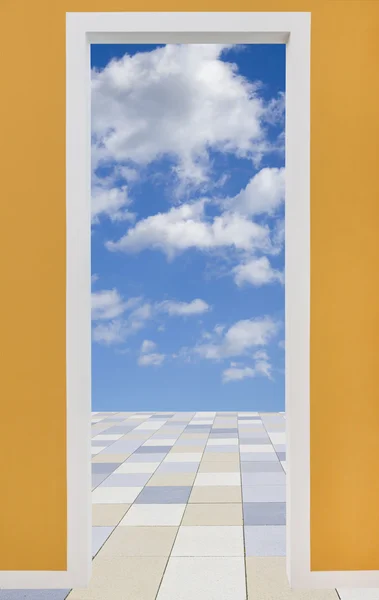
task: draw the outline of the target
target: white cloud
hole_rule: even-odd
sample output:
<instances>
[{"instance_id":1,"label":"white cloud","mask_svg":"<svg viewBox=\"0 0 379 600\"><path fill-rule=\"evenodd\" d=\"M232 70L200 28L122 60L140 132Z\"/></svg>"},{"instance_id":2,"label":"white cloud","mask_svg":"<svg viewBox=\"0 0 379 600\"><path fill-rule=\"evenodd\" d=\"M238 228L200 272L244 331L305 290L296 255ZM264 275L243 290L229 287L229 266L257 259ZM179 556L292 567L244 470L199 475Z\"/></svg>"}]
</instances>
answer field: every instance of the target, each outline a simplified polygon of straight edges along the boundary
<instances>
[{"instance_id":1,"label":"white cloud","mask_svg":"<svg viewBox=\"0 0 379 600\"><path fill-rule=\"evenodd\" d=\"M210 306L204 301L200 299L195 299L190 302L164 301L157 305L157 309L162 312L164 312L171 316L188 316L200 314L210 311Z\"/></svg>"},{"instance_id":2,"label":"white cloud","mask_svg":"<svg viewBox=\"0 0 379 600\"><path fill-rule=\"evenodd\" d=\"M236 284L240 287L247 283L257 287L274 282L284 283L284 278L282 272L273 269L268 258L265 256L258 258L253 258L244 263L242 263L233 268L232 273L233 273Z\"/></svg>"},{"instance_id":3,"label":"white cloud","mask_svg":"<svg viewBox=\"0 0 379 600\"><path fill-rule=\"evenodd\" d=\"M224 204L228 209L250 216L266 213L270 215L274 214L275 212L284 201L285 195L285 172L284 168L263 168L252 178L246 187L238 193L235 197L227 199Z\"/></svg>"},{"instance_id":4,"label":"white cloud","mask_svg":"<svg viewBox=\"0 0 379 600\"><path fill-rule=\"evenodd\" d=\"M224 370L222 376L223 382L236 381L241 380L245 378L250 378L255 376L255 370L250 367L246 367L240 368L236 367L231 364L231 366Z\"/></svg>"},{"instance_id":5,"label":"white cloud","mask_svg":"<svg viewBox=\"0 0 379 600\"><path fill-rule=\"evenodd\" d=\"M132 299L127 302L124 301L116 289L104 290L92 293L91 299L92 307L92 320L96 321L101 320L109 320L118 317L125 312L125 310L135 302L135 299Z\"/></svg>"},{"instance_id":6,"label":"white cloud","mask_svg":"<svg viewBox=\"0 0 379 600\"><path fill-rule=\"evenodd\" d=\"M218 248L229 247L239 250L252 251L257 249L271 251L270 231L267 226L262 226L241 215L226 212L210 220L206 217L204 209L205 201L201 200L191 203L171 208L168 212L155 214L138 222L134 227L130 228L124 236L116 242L107 242L106 247L112 251L137 252L147 249L153 249L160 250L166 254L168 258L173 258L176 254L192 248L207 251Z\"/></svg>"},{"instance_id":7,"label":"white cloud","mask_svg":"<svg viewBox=\"0 0 379 600\"><path fill-rule=\"evenodd\" d=\"M271 375L272 367L268 355L266 351L261 350L254 353L253 357L255 360L254 366L245 366L231 361L229 368L225 369L222 374L222 380L224 383L232 381L239 381L248 378L252 378L258 376L264 376L271 380Z\"/></svg>"},{"instance_id":8,"label":"white cloud","mask_svg":"<svg viewBox=\"0 0 379 600\"><path fill-rule=\"evenodd\" d=\"M141 346L141 353L143 354L151 352L156 348L156 343L150 340L144 340Z\"/></svg>"},{"instance_id":9,"label":"white cloud","mask_svg":"<svg viewBox=\"0 0 379 600\"><path fill-rule=\"evenodd\" d=\"M94 283L99 280L99 275L97 274L92 274L91 279L91 283Z\"/></svg>"},{"instance_id":10,"label":"white cloud","mask_svg":"<svg viewBox=\"0 0 379 600\"><path fill-rule=\"evenodd\" d=\"M143 166L165 155L176 158L177 164L175 171L181 181L199 184L209 180L210 165L209 154L210 149L234 153L239 156L257 160L269 146L263 123L277 122L282 111L281 96L266 103L258 95L258 87L237 73L237 65L220 60L222 52L229 46L213 44L188 44L184 45L167 45L149 52L141 53L111 61L104 70L92 72L92 132L101 145L95 144L95 152L98 162L104 156L120 162L130 162Z\"/></svg>"},{"instance_id":11,"label":"white cloud","mask_svg":"<svg viewBox=\"0 0 379 600\"><path fill-rule=\"evenodd\" d=\"M223 325L218 325L214 327L214 331L216 335L220 336L223 332L225 330L225 326Z\"/></svg>"},{"instance_id":12,"label":"white cloud","mask_svg":"<svg viewBox=\"0 0 379 600\"><path fill-rule=\"evenodd\" d=\"M203 358L213 360L219 360L224 358L241 356L245 355L255 347L260 346L266 346L277 333L279 328L279 324L269 317L265 317L258 319L242 320L237 322L227 330L222 339L216 338L211 343L200 343L195 348L195 352Z\"/></svg>"},{"instance_id":13,"label":"white cloud","mask_svg":"<svg viewBox=\"0 0 379 600\"><path fill-rule=\"evenodd\" d=\"M270 379L271 379L271 375L272 367L269 361L263 360L258 360L255 364L255 369L256 373L265 376Z\"/></svg>"},{"instance_id":14,"label":"white cloud","mask_svg":"<svg viewBox=\"0 0 379 600\"><path fill-rule=\"evenodd\" d=\"M94 341L107 345L111 345L120 343L124 342L129 332L126 325L124 321L119 319L117 320L113 320L109 322L97 324L93 329L92 335Z\"/></svg>"},{"instance_id":15,"label":"white cloud","mask_svg":"<svg viewBox=\"0 0 379 600\"><path fill-rule=\"evenodd\" d=\"M165 358L165 354L154 353L150 353L152 354L142 354L139 358L137 363L141 366L160 366L163 362Z\"/></svg>"},{"instance_id":16,"label":"white cloud","mask_svg":"<svg viewBox=\"0 0 379 600\"><path fill-rule=\"evenodd\" d=\"M160 353L154 352L157 346L156 343L150 340L144 340L141 347L140 355L138 359L138 364L141 366L160 366L165 359L165 355Z\"/></svg>"},{"instance_id":17,"label":"white cloud","mask_svg":"<svg viewBox=\"0 0 379 600\"><path fill-rule=\"evenodd\" d=\"M125 301L116 289L104 290L92 293L92 319L95 323L93 330L93 337L95 341L109 345L122 343L126 338L144 328L149 322L160 314L164 313L169 316L189 316L203 313L210 310L210 306L200 298L189 302L170 301L156 302L144 301L143 297L133 297ZM148 348L153 342L146 340L142 343ZM152 352L152 345L150 349L142 350L142 352ZM158 329L163 332L165 327L162 325Z\"/></svg>"},{"instance_id":18,"label":"white cloud","mask_svg":"<svg viewBox=\"0 0 379 600\"><path fill-rule=\"evenodd\" d=\"M125 301L116 289L111 289L92 293L92 320L96 323L93 329L93 340L107 345L122 343L130 335L136 332L145 326L147 321L152 318L153 312L151 304L147 302L144 303L142 297L134 297Z\"/></svg>"},{"instance_id":19,"label":"white cloud","mask_svg":"<svg viewBox=\"0 0 379 600\"><path fill-rule=\"evenodd\" d=\"M135 214L128 211L127 208L131 203L126 186L109 188L98 185L92 188L91 208L92 222L94 224L98 223L100 216L104 215L113 221L135 221Z\"/></svg>"}]
</instances>

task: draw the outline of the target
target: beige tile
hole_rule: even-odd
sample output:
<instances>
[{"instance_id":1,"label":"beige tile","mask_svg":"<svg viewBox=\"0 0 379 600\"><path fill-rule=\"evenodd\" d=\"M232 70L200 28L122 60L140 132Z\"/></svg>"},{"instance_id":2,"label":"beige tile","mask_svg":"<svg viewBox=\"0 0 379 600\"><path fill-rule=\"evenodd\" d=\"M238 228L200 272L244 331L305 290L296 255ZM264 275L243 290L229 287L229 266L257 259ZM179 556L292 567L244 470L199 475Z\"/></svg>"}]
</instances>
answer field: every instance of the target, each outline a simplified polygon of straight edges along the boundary
<instances>
[{"instance_id":1,"label":"beige tile","mask_svg":"<svg viewBox=\"0 0 379 600\"><path fill-rule=\"evenodd\" d=\"M242 503L227 503L223 504L209 503L203 504L188 504L183 518L182 525L193 526L229 526L242 525L243 523L242 512Z\"/></svg>"},{"instance_id":2,"label":"beige tile","mask_svg":"<svg viewBox=\"0 0 379 600\"><path fill-rule=\"evenodd\" d=\"M149 481L148 480L147 486L192 486L195 479L196 473L155 473Z\"/></svg>"},{"instance_id":3,"label":"beige tile","mask_svg":"<svg viewBox=\"0 0 379 600\"><path fill-rule=\"evenodd\" d=\"M240 466L238 457L235 458L237 459L224 462L222 461L216 462L218 461L208 461L210 462L202 461L200 464L198 472L201 473L205 473L228 472L240 472Z\"/></svg>"},{"instance_id":4,"label":"beige tile","mask_svg":"<svg viewBox=\"0 0 379 600\"><path fill-rule=\"evenodd\" d=\"M160 434L166 433L169 434L174 434L174 436L178 436L182 433L183 429L184 428L178 427L169 427L165 428L164 426L158 430ZM171 435L167 435L168 438L173 436Z\"/></svg>"},{"instance_id":5,"label":"beige tile","mask_svg":"<svg viewBox=\"0 0 379 600\"><path fill-rule=\"evenodd\" d=\"M131 454L132 453L127 453L123 454L100 454L93 457L92 460L93 463L120 463L120 464L126 460Z\"/></svg>"},{"instance_id":6,"label":"beige tile","mask_svg":"<svg viewBox=\"0 0 379 600\"><path fill-rule=\"evenodd\" d=\"M241 502L241 486L201 486L193 488L189 501L189 503L236 503Z\"/></svg>"},{"instance_id":7,"label":"beige tile","mask_svg":"<svg viewBox=\"0 0 379 600\"><path fill-rule=\"evenodd\" d=\"M238 460L238 450L234 451L236 452L222 452L224 453L216 452L208 452L204 453L202 460L202 462L217 462L224 461L222 462L236 461L237 458Z\"/></svg>"},{"instance_id":8,"label":"beige tile","mask_svg":"<svg viewBox=\"0 0 379 600\"><path fill-rule=\"evenodd\" d=\"M167 557L120 557L102 558L99 553L93 562L93 572L89 587L85 589L74 590L68 595L68 600L154 600L167 562Z\"/></svg>"},{"instance_id":9,"label":"beige tile","mask_svg":"<svg viewBox=\"0 0 379 600\"><path fill-rule=\"evenodd\" d=\"M169 556L177 533L178 527L168 526L157 527L143 526L125 526L121 527L117 527L100 551L103 558L134 556L159 557Z\"/></svg>"},{"instance_id":10,"label":"beige tile","mask_svg":"<svg viewBox=\"0 0 379 600\"><path fill-rule=\"evenodd\" d=\"M92 526L115 526L119 523L121 519L126 513L130 506L130 504L92 504Z\"/></svg>"},{"instance_id":11,"label":"beige tile","mask_svg":"<svg viewBox=\"0 0 379 600\"><path fill-rule=\"evenodd\" d=\"M246 568L247 574L248 596L249 600L339 600L335 590L291 590L289 586L286 574L286 557L246 557Z\"/></svg>"},{"instance_id":12,"label":"beige tile","mask_svg":"<svg viewBox=\"0 0 379 600\"><path fill-rule=\"evenodd\" d=\"M204 445L184 446L175 446L171 449L170 453L185 453L192 452L196 453L200 452L201 453L204 451L205 447L205 442Z\"/></svg>"}]
</instances>

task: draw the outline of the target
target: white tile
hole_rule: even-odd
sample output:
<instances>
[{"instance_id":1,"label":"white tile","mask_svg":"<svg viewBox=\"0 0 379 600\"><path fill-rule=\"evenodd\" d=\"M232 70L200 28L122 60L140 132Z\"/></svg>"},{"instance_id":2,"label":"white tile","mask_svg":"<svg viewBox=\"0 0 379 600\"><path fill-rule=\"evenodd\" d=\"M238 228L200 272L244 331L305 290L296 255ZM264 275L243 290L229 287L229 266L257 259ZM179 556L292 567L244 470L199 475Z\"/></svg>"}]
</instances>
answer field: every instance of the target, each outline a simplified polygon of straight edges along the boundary
<instances>
[{"instance_id":1,"label":"white tile","mask_svg":"<svg viewBox=\"0 0 379 600\"><path fill-rule=\"evenodd\" d=\"M269 436L271 441L274 445L279 444L286 444L286 433L284 432L269 432Z\"/></svg>"},{"instance_id":2,"label":"white tile","mask_svg":"<svg viewBox=\"0 0 379 600\"><path fill-rule=\"evenodd\" d=\"M198 473L195 480L194 485L197 486L235 486L241 485L241 478L239 472L228 472L224 473Z\"/></svg>"},{"instance_id":3,"label":"white tile","mask_svg":"<svg viewBox=\"0 0 379 600\"><path fill-rule=\"evenodd\" d=\"M275 452L273 446L270 444L249 444L247 445L241 445L240 448L240 452L243 453L243 452L248 453L253 452L264 453L271 452L269 453L274 453Z\"/></svg>"},{"instance_id":4,"label":"white tile","mask_svg":"<svg viewBox=\"0 0 379 600\"><path fill-rule=\"evenodd\" d=\"M257 412L238 412L238 417L252 417L254 416L258 417L259 415L259 413Z\"/></svg>"},{"instance_id":5,"label":"white tile","mask_svg":"<svg viewBox=\"0 0 379 600\"><path fill-rule=\"evenodd\" d=\"M94 455L98 454L99 453L107 447L105 446L91 446L91 454Z\"/></svg>"},{"instance_id":6,"label":"white tile","mask_svg":"<svg viewBox=\"0 0 379 600\"><path fill-rule=\"evenodd\" d=\"M216 416L216 412L212 412L200 411L194 415L194 419L192 420L196 420L197 418L202 419L206 419L208 420L212 418L212 419Z\"/></svg>"},{"instance_id":7,"label":"white tile","mask_svg":"<svg viewBox=\"0 0 379 600\"><path fill-rule=\"evenodd\" d=\"M200 462L200 461L202 457L202 453L184 453L177 452L179 453L169 453L166 457L163 462Z\"/></svg>"},{"instance_id":8,"label":"white tile","mask_svg":"<svg viewBox=\"0 0 379 600\"><path fill-rule=\"evenodd\" d=\"M164 439L160 439L150 438L150 439L146 441L143 445L144 446L173 446L177 440L177 438Z\"/></svg>"},{"instance_id":9,"label":"white tile","mask_svg":"<svg viewBox=\"0 0 379 600\"><path fill-rule=\"evenodd\" d=\"M240 557L170 557L157 598L159 600L246 600L245 575L244 559Z\"/></svg>"},{"instance_id":10,"label":"white tile","mask_svg":"<svg viewBox=\"0 0 379 600\"><path fill-rule=\"evenodd\" d=\"M138 473L136 474L145 473L151 474L149 473L153 474L160 464L159 462L150 463L136 462L138 463L128 462L124 462L113 472L116 474L131 474Z\"/></svg>"},{"instance_id":11,"label":"white tile","mask_svg":"<svg viewBox=\"0 0 379 600\"><path fill-rule=\"evenodd\" d=\"M226 556L244 556L243 535L243 526L180 526L172 552L172 556L190 557L193 556L199 557L212 556L228 557Z\"/></svg>"},{"instance_id":12,"label":"white tile","mask_svg":"<svg viewBox=\"0 0 379 600\"><path fill-rule=\"evenodd\" d=\"M135 504L128 509L128 511L118 526L178 526L182 519L186 505L184 504Z\"/></svg>"},{"instance_id":13,"label":"white tile","mask_svg":"<svg viewBox=\"0 0 379 600\"><path fill-rule=\"evenodd\" d=\"M166 421L149 421L142 423L136 427L135 427L133 431L142 430L156 430L160 429L165 422Z\"/></svg>"},{"instance_id":14,"label":"white tile","mask_svg":"<svg viewBox=\"0 0 379 600\"><path fill-rule=\"evenodd\" d=\"M98 440L102 440L106 441L108 440L112 441L113 440L117 440L124 436L122 435L124 434L99 434L92 438L92 439L97 441Z\"/></svg>"},{"instance_id":15,"label":"white tile","mask_svg":"<svg viewBox=\"0 0 379 600\"><path fill-rule=\"evenodd\" d=\"M198 419L194 419L189 423L192 425L209 425L213 424L213 419L204 420Z\"/></svg>"},{"instance_id":16,"label":"white tile","mask_svg":"<svg viewBox=\"0 0 379 600\"><path fill-rule=\"evenodd\" d=\"M248 425L262 425L262 421L258 419L245 419L241 420L238 420L238 424L239 426Z\"/></svg>"},{"instance_id":17,"label":"white tile","mask_svg":"<svg viewBox=\"0 0 379 600\"><path fill-rule=\"evenodd\" d=\"M342 589L338 588L338 592L341 600L379 600L379 588L355 589Z\"/></svg>"},{"instance_id":18,"label":"white tile","mask_svg":"<svg viewBox=\"0 0 379 600\"><path fill-rule=\"evenodd\" d=\"M109 487L105 486L103 487L99 486L92 493L92 504L121 504L125 503L128 504L133 503L143 488L141 487Z\"/></svg>"},{"instance_id":19,"label":"white tile","mask_svg":"<svg viewBox=\"0 0 379 600\"><path fill-rule=\"evenodd\" d=\"M286 461L281 461L281 464L285 472L286 472Z\"/></svg>"},{"instance_id":20,"label":"white tile","mask_svg":"<svg viewBox=\"0 0 379 600\"><path fill-rule=\"evenodd\" d=\"M207 446L216 446L220 445L227 446L227 445L238 446L239 441L238 438L216 438L212 439L208 439Z\"/></svg>"},{"instance_id":21,"label":"white tile","mask_svg":"<svg viewBox=\"0 0 379 600\"><path fill-rule=\"evenodd\" d=\"M147 415L133 415L129 417L128 416L128 421L129 419L138 420L142 420L150 418L153 415L149 414L145 414Z\"/></svg>"},{"instance_id":22,"label":"white tile","mask_svg":"<svg viewBox=\"0 0 379 600\"><path fill-rule=\"evenodd\" d=\"M99 418L95 418L91 420L91 423L94 424L100 422L105 418L103 417Z\"/></svg>"}]
</instances>

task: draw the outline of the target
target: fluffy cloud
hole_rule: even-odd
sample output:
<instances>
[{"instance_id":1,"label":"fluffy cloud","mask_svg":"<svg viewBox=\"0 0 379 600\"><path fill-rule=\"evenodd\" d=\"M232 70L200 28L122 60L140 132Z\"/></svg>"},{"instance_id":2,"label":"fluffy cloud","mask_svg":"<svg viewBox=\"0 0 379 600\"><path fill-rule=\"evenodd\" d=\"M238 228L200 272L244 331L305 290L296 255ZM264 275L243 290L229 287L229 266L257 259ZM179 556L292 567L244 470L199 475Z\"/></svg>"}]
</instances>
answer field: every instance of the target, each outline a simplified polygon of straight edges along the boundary
<instances>
[{"instance_id":1,"label":"fluffy cloud","mask_svg":"<svg viewBox=\"0 0 379 600\"><path fill-rule=\"evenodd\" d=\"M150 340L144 340L141 346L141 353L148 353L153 351L156 347L156 343Z\"/></svg>"},{"instance_id":2,"label":"fluffy cloud","mask_svg":"<svg viewBox=\"0 0 379 600\"><path fill-rule=\"evenodd\" d=\"M104 290L92 293L92 319L95 323L93 330L93 340L107 345L123 343L131 335L144 328L156 315L164 313L170 316L189 316L204 313L212 308L204 301L199 298L189 302L167 301L153 303L148 301L144 301L142 297L134 297L125 301L116 289ZM150 344L150 352L154 349L151 341L145 339L144 343L147 348ZM142 352L146 351L142 347Z\"/></svg>"},{"instance_id":3,"label":"fluffy cloud","mask_svg":"<svg viewBox=\"0 0 379 600\"><path fill-rule=\"evenodd\" d=\"M285 173L284 168L264 168L259 171L250 181L246 187L238 193L235 197L227 199L224 204L228 209L238 212L244 215L248 215L252 216L262 214L267 214L272 215L284 201L285 193Z\"/></svg>"},{"instance_id":4,"label":"fluffy cloud","mask_svg":"<svg viewBox=\"0 0 379 600\"><path fill-rule=\"evenodd\" d=\"M150 353L152 354L144 354L140 356L138 360L138 364L141 366L160 366L163 362L165 358L165 354L154 353Z\"/></svg>"},{"instance_id":5,"label":"fluffy cloud","mask_svg":"<svg viewBox=\"0 0 379 600\"><path fill-rule=\"evenodd\" d=\"M239 381L246 378L251 378L255 376L255 372L253 368L249 367L237 367L231 365L230 367L224 370L222 376L223 382L235 381Z\"/></svg>"},{"instance_id":6,"label":"fluffy cloud","mask_svg":"<svg viewBox=\"0 0 379 600\"><path fill-rule=\"evenodd\" d=\"M133 227L117 242L107 242L106 247L112 251L137 252L147 249L155 249L160 250L166 254L168 258L173 258L176 254L192 248L206 251L223 247L246 251L261 250L271 251L270 231L267 226L261 226L242 215L226 212L209 220L205 214L205 201L201 200L193 203L171 208L168 212L156 214L140 221Z\"/></svg>"},{"instance_id":7,"label":"fluffy cloud","mask_svg":"<svg viewBox=\"0 0 379 600\"><path fill-rule=\"evenodd\" d=\"M154 351L156 348L156 343L150 340L144 340L141 346L141 353L138 360L138 364L141 366L160 366L163 362L165 358L165 354L155 353Z\"/></svg>"},{"instance_id":8,"label":"fluffy cloud","mask_svg":"<svg viewBox=\"0 0 379 600\"><path fill-rule=\"evenodd\" d=\"M95 224L99 222L100 216L104 215L113 221L135 221L135 214L128 211L127 208L131 203L126 186L109 188L100 186L94 186L92 190L91 207L91 213L92 223Z\"/></svg>"},{"instance_id":9,"label":"fluffy cloud","mask_svg":"<svg viewBox=\"0 0 379 600\"><path fill-rule=\"evenodd\" d=\"M258 258L254 258L238 265L232 270L236 284L240 287L247 283L257 287L274 282L284 283L284 278L282 272L273 269L268 258L265 256Z\"/></svg>"},{"instance_id":10,"label":"fluffy cloud","mask_svg":"<svg viewBox=\"0 0 379 600\"><path fill-rule=\"evenodd\" d=\"M123 343L127 337L143 328L148 320L152 318L153 314L153 310L151 304L143 301L140 297L131 298L125 301L116 289L111 290L104 290L92 293L92 320L96 323L93 329L93 340L107 345Z\"/></svg>"},{"instance_id":11,"label":"fluffy cloud","mask_svg":"<svg viewBox=\"0 0 379 600\"><path fill-rule=\"evenodd\" d=\"M111 61L104 70L92 72L92 131L95 139L94 148L97 164L103 160L111 159L126 164L146 165L163 156L173 157L176 162L175 173L180 180L198 185L210 181L210 149L233 153L238 156L258 160L264 152L270 148L265 131L265 123L277 122L281 111L281 97L266 103L258 94L258 87L239 75L235 64L221 60L221 54L230 47L218 44L190 44L186 45L167 45L149 52L141 53Z\"/></svg>"},{"instance_id":12,"label":"fluffy cloud","mask_svg":"<svg viewBox=\"0 0 379 600\"><path fill-rule=\"evenodd\" d=\"M249 353L254 347L261 346L266 346L277 333L279 328L279 324L269 317L265 317L258 319L242 320L237 322L228 329L225 334L217 335L213 337L212 341L198 344L195 348L195 352L200 356L206 359L215 360L220 360L225 358L243 356Z\"/></svg>"},{"instance_id":13,"label":"fluffy cloud","mask_svg":"<svg viewBox=\"0 0 379 600\"><path fill-rule=\"evenodd\" d=\"M157 305L157 309L162 312L164 312L171 316L189 316L193 315L202 314L210 310L210 306L204 301L200 299L196 299L190 302L165 301Z\"/></svg>"},{"instance_id":14,"label":"fluffy cloud","mask_svg":"<svg viewBox=\"0 0 379 600\"><path fill-rule=\"evenodd\" d=\"M124 313L126 309L133 306L137 303L137 299L131 299L126 302L124 301L116 289L104 290L92 293L91 299L92 309L92 319L93 321L114 319Z\"/></svg>"},{"instance_id":15,"label":"fluffy cloud","mask_svg":"<svg viewBox=\"0 0 379 600\"><path fill-rule=\"evenodd\" d=\"M231 362L229 368L225 369L222 374L222 381L225 383L232 381L239 381L248 378L252 378L258 376L263 376L271 379L271 374L272 368L267 352L263 351L256 351L253 356L255 360L254 366L243 366L236 364L238 363Z\"/></svg>"}]
</instances>

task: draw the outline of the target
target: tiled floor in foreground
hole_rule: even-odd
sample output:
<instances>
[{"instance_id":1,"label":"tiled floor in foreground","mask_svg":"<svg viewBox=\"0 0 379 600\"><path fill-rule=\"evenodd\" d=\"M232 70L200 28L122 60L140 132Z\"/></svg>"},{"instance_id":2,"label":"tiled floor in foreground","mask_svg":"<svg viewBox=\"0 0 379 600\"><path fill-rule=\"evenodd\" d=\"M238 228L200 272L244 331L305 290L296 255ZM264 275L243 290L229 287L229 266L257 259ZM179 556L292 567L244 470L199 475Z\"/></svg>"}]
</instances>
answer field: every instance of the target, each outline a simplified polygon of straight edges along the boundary
<instances>
[{"instance_id":1,"label":"tiled floor in foreground","mask_svg":"<svg viewBox=\"0 0 379 600\"><path fill-rule=\"evenodd\" d=\"M285 486L286 480L285 417L283 413L226 412L170 413L119 413L93 413L92 467L93 493L93 576L88 590L48 590L0 591L0 600L156 600L317 600L338 600L335 590L325 591L291 592L286 581L285 570ZM366 592L340 594L343 600L379 600L378 590Z\"/></svg>"}]
</instances>

